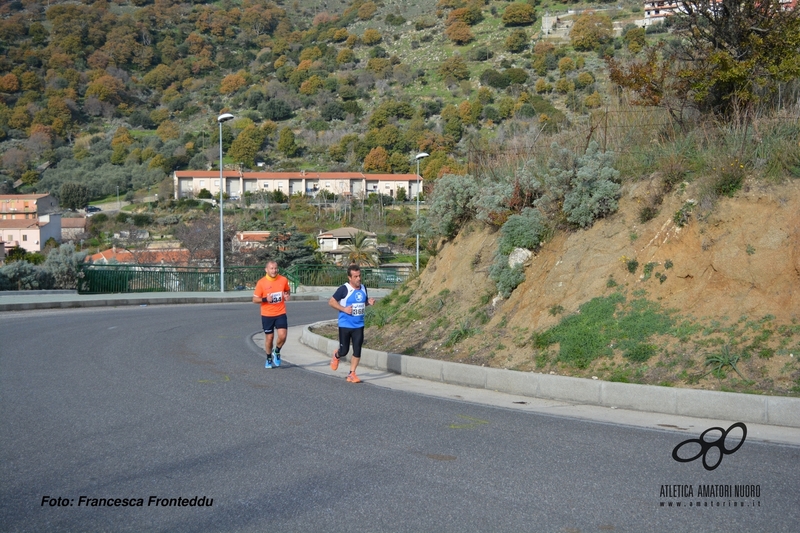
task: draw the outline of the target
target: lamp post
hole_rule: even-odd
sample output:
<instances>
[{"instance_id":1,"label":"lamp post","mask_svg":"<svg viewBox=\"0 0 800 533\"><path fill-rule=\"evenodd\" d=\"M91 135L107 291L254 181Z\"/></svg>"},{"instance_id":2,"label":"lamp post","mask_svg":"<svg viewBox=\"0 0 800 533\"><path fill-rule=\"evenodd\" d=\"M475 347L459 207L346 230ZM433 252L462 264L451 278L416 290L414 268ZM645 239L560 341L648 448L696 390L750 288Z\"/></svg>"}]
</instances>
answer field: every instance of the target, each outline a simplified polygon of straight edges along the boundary
<instances>
[{"instance_id":1,"label":"lamp post","mask_svg":"<svg viewBox=\"0 0 800 533\"><path fill-rule=\"evenodd\" d=\"M417 220L419 217L419 211L420 179L420 160L425 158L429 156L429 154L424 152L420 152L415 156L416 164L417 185L416 192L416 214ZM419 273L419 228L416 235L416 269Z\"/></svg>"},{"instance_id":2,"label":"lamp post","mask_svg":"<svg viewBox=\"0 0 800 533\"><path fill-rule=\"evenodd\" d=\"M122 208L121 207L119 199L119 186L116 186L117 197L118 205L118 210Z\"/></svg>"},{"instance_id":3,"label":"lamp post","mask_svg":"<svg viewBox=\"0 0 800 533\"><path fill-rule=\"evenodd\" d=\"M233 114L225 113L218 116L219 132L219 161L220 171L219 194L220 228L220 292L225 293L224 272L224 252L223 211L223 197L224 185L223 162L222 131L222 124L234 118Z\"/></svg>"}]
</instances>

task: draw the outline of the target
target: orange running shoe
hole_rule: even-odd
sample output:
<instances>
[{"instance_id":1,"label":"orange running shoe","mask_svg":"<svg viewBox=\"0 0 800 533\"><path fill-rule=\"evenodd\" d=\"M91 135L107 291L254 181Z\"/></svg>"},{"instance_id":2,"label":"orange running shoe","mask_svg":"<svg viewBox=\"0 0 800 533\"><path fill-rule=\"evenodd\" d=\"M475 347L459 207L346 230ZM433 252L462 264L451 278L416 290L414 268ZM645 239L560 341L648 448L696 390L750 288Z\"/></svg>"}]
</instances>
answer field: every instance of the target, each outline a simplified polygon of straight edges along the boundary
<instances>
[{"instance_id":1,"label":"orange running shoe","mask_svg":"<svg viewBox=\"0 0 800 533\"><path fill-rule=\"evenodd\" d=\"M330 366L333 371L335 371L338 369L339 363L338 353L338 349L334 351L333 356L330 363Z\"/></svg>"},{"instance_id":2,"label":"orange running shoe","mask_svg":"<svg viewBox=\"0 0 800 533\"><path fill-rule=\"evenodd\" d=\"M356 383L361 383L361 381L354 372L351 371L348 375L346 379L347 382Z\"/></svg>"}]
</instances>

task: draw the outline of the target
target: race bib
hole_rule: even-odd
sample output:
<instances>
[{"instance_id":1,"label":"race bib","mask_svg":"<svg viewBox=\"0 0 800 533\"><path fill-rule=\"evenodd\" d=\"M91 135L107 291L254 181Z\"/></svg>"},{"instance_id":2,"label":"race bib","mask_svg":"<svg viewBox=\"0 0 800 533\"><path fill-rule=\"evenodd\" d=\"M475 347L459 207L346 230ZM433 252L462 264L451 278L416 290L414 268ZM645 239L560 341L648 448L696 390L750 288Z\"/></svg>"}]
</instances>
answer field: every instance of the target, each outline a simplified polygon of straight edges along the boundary
<instances>
[{"instance_id":1,"label":"race bib","mask_svg":"<svg viewBox=\"0 0 800 533\"><path fill-rule=\"evenodd\" d=\"M283 297L283 293L281 292L274 292L276 293L271 293L269 296L269 303L279 303L282 301Z\"/></svg>"},{"instance_id":2,"label":"race bib","mask_svg":"<svg viewBox=\"0 0 800 533\"><path fill-rule=\"evenodd\" d=\"M352 316L363 316L365 313L365 307L366 307L364 303L353 303L352 306Z\"/></svg>"}]
</instances>

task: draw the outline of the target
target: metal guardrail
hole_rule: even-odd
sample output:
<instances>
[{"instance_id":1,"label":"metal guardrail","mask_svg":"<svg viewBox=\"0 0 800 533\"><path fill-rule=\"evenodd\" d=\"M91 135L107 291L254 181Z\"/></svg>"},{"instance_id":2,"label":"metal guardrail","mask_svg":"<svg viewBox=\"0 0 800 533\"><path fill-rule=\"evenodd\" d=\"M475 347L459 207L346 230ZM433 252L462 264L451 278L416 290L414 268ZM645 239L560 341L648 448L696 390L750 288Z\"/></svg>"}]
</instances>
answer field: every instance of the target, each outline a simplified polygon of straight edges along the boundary
<instances>
[{"instance_id":1,"label":"metal guardrail","mask_svg":"<svg viewBox=\"0 0 800 533\"><path fill-rule=\"evenodd\" d=\"M220 290L220 281L219 270L212 267L200 267L153 265L84 265L80 271L78 286L78 294L134 293L139 292L215 292ZM291 291L296 293L298 286L339 286L347 281L346 268L329 265L294 265L280 272L289 279ZM225 291L253 290L258 280L264 276L264 266L234 266L225 268ZM392 288L405 282L407 276L392 269L362 268L362 282L369 288Z\"/></svg>"}]
</instances>

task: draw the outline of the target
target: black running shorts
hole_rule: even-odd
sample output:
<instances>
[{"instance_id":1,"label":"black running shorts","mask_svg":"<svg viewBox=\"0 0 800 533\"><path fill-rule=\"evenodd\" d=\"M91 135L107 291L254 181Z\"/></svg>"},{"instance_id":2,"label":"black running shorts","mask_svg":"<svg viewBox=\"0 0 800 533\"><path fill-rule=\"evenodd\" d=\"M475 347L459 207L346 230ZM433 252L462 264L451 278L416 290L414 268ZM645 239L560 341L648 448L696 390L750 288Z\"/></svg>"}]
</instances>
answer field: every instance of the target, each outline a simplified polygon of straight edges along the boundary
<instances>
[{"instance_id":1,"label":"black running shorts","mask_svg":"<svg viewBox=\"0 0 800 533\"><path fill-rule=\"evenodd\" d=\"M272 334L275 329L288 329L288 321L286 313L278 316L272 317L262 316L262 324L263 330L265 334Z\"/></svg>"}]
</instances>

